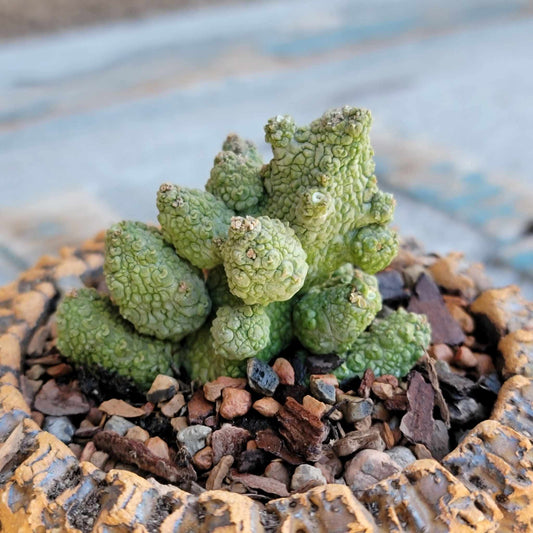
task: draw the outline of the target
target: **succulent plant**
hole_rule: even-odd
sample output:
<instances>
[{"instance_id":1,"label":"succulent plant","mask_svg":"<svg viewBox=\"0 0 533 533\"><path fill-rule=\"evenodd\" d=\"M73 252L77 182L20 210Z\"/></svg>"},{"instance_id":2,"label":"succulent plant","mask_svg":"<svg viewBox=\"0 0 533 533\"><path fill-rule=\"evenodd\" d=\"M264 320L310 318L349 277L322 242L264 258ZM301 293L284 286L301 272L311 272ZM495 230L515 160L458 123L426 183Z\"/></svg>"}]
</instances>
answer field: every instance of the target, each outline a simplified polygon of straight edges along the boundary
<instances>
[{"instance_id":1,"label":"succulent plant","mask_svg":"<svg viewBox=\"0 0 533 533\"><path fill-rule=\"evenodd\" d=\"M374 273L386 268L399 249L397 235L388 227L395 205L391 195L378 190L369 135L371 116L368 111L348 106L329 111L306 127L298 127L289 116L274 116L265 127L266 141L272 145L273 159L264 166L255 144L230 134L216 158L205 192L164 183L156 194L161 230L135 222L121 222L107 232L105 272L113 304L119 308L113 316L120 325L127 320L151 347L147 352L158 361L168 360L170 345L178 364L183 364L193 378L204 381L222 374L241 376L250 357L268 361L296 337L307 350L316 354L335 353L345 359L337 374L344 378L363 373L366 367L398 375L406 373L429 344L429 327L424 317L400 310L385 319L371 325L382 304ZM64 353L89 364L109 364L110 348L91 344L91 357L82 354L89 333L70 335L65 326L59 332ZM83 319L87 302L81 298L79 311L75 309L77 296L67 298L60 308L61 321L77 333L90 322ZM127 350L134 330L108 327L114 331L112 352L120 357L118 336L123 335L122 345ZM149 374L160 362L149 368L140 366L135 375L136 383L149 383ZM111 301L107 305L106 321L111 319Z\"/></svg>"}]
</instances>

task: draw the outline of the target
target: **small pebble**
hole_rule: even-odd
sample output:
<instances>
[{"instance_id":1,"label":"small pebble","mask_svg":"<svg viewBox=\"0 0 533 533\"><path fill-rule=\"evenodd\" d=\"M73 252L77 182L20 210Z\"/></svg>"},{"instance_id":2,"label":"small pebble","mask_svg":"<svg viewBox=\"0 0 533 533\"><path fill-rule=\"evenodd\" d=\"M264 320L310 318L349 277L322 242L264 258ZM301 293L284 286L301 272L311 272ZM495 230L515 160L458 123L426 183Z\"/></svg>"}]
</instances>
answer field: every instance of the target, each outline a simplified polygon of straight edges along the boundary
<instances>
[{"instance_id":1,"label":"small pebble","mask_svg":"<svg viewBox=\"0 0 533 533\"><path fill-rule=\"evenodd\" d=\"M142 428L138 426L134 426L131 428L129 428L125 434L125 437L145 443L150 437L149 432Z\"/></svg>"},{"instance_id":2,"label":"small pebble","mask_svg":"<svg viewBox=\"0 0 533 533\"><path fill-rule=\"evenodd\" d=\"M383 402L378 402L374 404L374 405L372 413L372 417L377 420L382 421L389 421L391 414L390 416L390 411L386 408Z\"/></svg>"},{"instance_id":3,"label":"small pebble","mask_svg":"<svg viewBox=\"0 0 533 533\"><path fill-rule=\"evenodd\" d=\"M333 421L337 421L337 422L343 419L343 415L341 411L337 409L335 409L329 414L328 418Z\"/></svg>"},{"instance_id":4,"label":"small pebble","mask_svg":"<svg viewBox=\"0 0 533 533\"><path fill-rule=\"evenodd\" d=\"M346 463L344 477L351 490L355 492L364 490L389 476L401 471L401 466L394 461L387 453L381 451L369 449L365 449L356 454L354 458L350 460Z\"/></svg>"},{"instance_id":5,"label":"small pebble","mask_svg":"<svg viewBox=\"0 0 533 533\"><path fill-rule=\"evenodd\" d=\"M281 404L274 399L270 397L263 397L253 403L252 407L258 412L262 415L266 417L271 417L275 416L281 407Z\"/></svg>"},{"instance_id":6,"label":"small pebble","mask_svg":"<svg viewBox=\"0 0 533 533\"><path fill-rule=\"evenodd\" d=\"M242 416L248 412L252 405L252 399L251 394L247 390L228 387L223 390L222 395L222 401L219 412L221 416L229 420L239 416Z\"/></svg>"},{"instance_id":7,"label":"small pebble","mask_svg":"<svg viewBox=\"0 0 533 533\"><path fill-rule=\"evenodd\" d=\"M128 430L134 426L134 424L122 417L116 415L112 415L109 419L104 425L104 429L109 431L113 431L117 433L122 436L124 436Z\"/></svg>"},{"instance_id":8,"label":"small pebble","mask_svg":"<svg viewBox=\"0 0 533 533\"><path fill-rule=\"evenodd\" d=\"M474 368L477 364L477 358L469 348L465 346L460 346L456 351L452 363L461 368L467 369Z\"/></svg>"},{"instance_id":9,"label":"small pebble","mask_svg":"<svg viewBox=\"0 0 533 533\"><path fill-rule=\"evenodd\" d=\"M380 429L380 433L385 444L387 449L392 449L390 448L394 447L395 442L395 438L393 433L388 423L387 422L383 422Z\"/></svg>"},{"instance_id":10,"label":"small pebble","mask_svg":"<svg viewBox=\"0 0 533 533\"><path fill-rule=\"evenodd\" d=\"M182 416L180 417L175 417L171 419L171 425L173 429L177 432L186 427L188 427L187 417Z\"/></svg>"},{"instance_id":11,"label":"small pebble","mask_svg":"<svg viewBox=\"0 0 533 533\"><path fill-rule=\"evenodd\" d=\"M206 446L206 440L213 430L205 425L193 425L182 429L178 432L177 439L189 452L193 456L198 451Z\"/></svg>"},{"instance_id":12,"label":"small pebble","mask_svg":"<svg viewBox=\"0 0 533 533\"><path fill-rule=\"evenodd\" d=\"M97 408L95 407L91 407L86 417L94 426L99 426L102 419L104 415L104 413Z\"/></svg>"},{"instance_id":13,"label":"small pebble","mask_svg":"<svg viewBox=\"0 0 533 533\"><path fill-rule=\"evenodd\" d=\"M31 413L31 417L34 422L39 426L42 427L42 425L44 421L45 416L39 411L32 411Z\"/></svg>"},{"instance_id":14,"label":"small pebble","mask_svg":"<svg viewBox=\"0 0 533 533\"><path fill-rule=\"evenodd\" d=\"M309 384L311 393L315 398L328 404L333 405L336 400L336 393L335 386L325 381L317 376L313 375L310 379L310 384Z\"/></svg>"},{"instance_id":15,"label":"small pebble","mask_svg":"<svg viewBox=\"0 0 533 533\"><path fill-rule=\"evenodd\" d=\"M162 438L155 436L157 437L152 437L148 439L145 443L146 446L153 454L166 460L170 460L169 448L166 442Z\"/></svg>"},{"instance_id":16,"label":"small pebble","mask_svg":"<svg viewBox=\"0 0 533 533\"><path fill-rule=\"evenodd\" d=\"M221 397L223 389L229 387L241 389L245 388L247 382L245 378L233 378L226 376L220 376L216 380L209 382L205 383L203 387L203 391L205 399L211 402L214 402Z\"/></svg>"},{"instance_id":17,"label":"small pebble","mask_svg":"<svg viewBox=\"0 0 533 533\"><path fill-rule=\"evenodd\" d=\"M111 416L116 415L125 418L136 418L144 415L145 411L141 408L135 407L124 401L119 399L111 399L101 403L99 409L105 413Z\"/></svg>"},{"instance_id":18,"label":"small pebble","mask_svg":"<svg viewBox=\"0 0 533 533\"><path fill-rule=\"evenodd\" d=\"M354 424L354 430L359 431L365 431L369 429L372 425L372 417L369 415L364 418L360 420L355 421Z\"/></svg>"},{"instance_id":19,"label":"small pebble","mask_svg":"<svg viewBox=\"0 0 533 533\"><path fill-rule=\"evenodd\" d=\"M265 477L267 477L278 480L288 487L290 480L290 476L287 468L281 460L275 460L270 463L266 466L264 473Z\"/></svg>"},{"instance_id":20,"label":"small pebble","mask_svg":"<svg viewBox=\"0 0 533 533\"><path fill-rule=\"evenodd\" d=\"M103 451L97 450L91 455L90 460L91 463L98 468L103 469L105 464L109 457L109 455Z\"/></svg>"},{"instance_id":21,"label":"small pebble","mask_svg":"<svg viewBox=\"0 0 533 533\"><path fill-rule=\"evenodd\" d=\"M396 446L384 452L393 460L393 461L399 465L402 469L416 461L416 457L409 448L402 446Z\"/></svg>"},{"instance_id":22,"label":"small pebble","mask_svg":"<svg viewBox=\"0 0 533 533\"><path fill-rule=\"evenodd\" d=\"M473 332L475 327L474 321L471 315L466 312L463 308L453 302L446 301L446 306L451 315L459 324L464 333L469 334Z\"/></svg>"},{"instance_id":23,"label":"small pebble","mask_svg":"<svg viewBox=\"0 0 533 533\"><path fill-rule=\"evenodd\" d=\"M224 424L221 428L213 432L211 436L211 446L213 450L213 461L216 465L222 457L226 455L230 455L236 457L245 449L246 443L250 438L250 433L246 429L228 424Z\"/></svg>"},{"instance_id":24,"label":"small pebble","mask_svg":"<svg viewBox=\"0 0 533 533\"><path fill-rule=\"evenodd\" d=\"M364 419L372 414L374 403L370 398L364 399L344 394L340 396L340 403L339 407L347 423L354 423Z\"/></svg>"},{"instance_id":25,"label":"small pebble","mask_svg":"<svg viewBox=\"0 0 533 533\"><path fill-rule=\"evenodd\" d=\"M429 350L429 354L435 359L445 361L446 363L450 363L454 356L453 350L446 344L435 344L430 346Z\"/></svg>"},{"instance_id":26,"label":"small pebble","mask_svg":"<svg viewBox=\"0 0 533 533\"><path fill-rule=\"evenodd\" d=\"M384 400L392 398L394 394L394 387L390 383L380 382L375 381L372 386L372 392L380 399Z\"/></svg>"},{"instance_id":27,"label":"small pebble","mask_svg":"<svg viewBox=\"0 0 533 533\"><path fill-rule=\"evenodd\" d=\"M487 375L492 373L496 371L494 363L492 357L486 354L479 353L481 354L475 354L477 361L476 365L476 369L479 375Z\"/></svg>"},{"instance_id":28,"label":"small pebble","mask_svg":"<svg viewBox=\"0 0 533 533\"><path fill-rule=\"evenodd\" d=\"M295 385L295 372L293 367L289 361L284 358L280 357L277 358L272 366L273 371L278 375L280 383L286 385Z\"/></svg>"},{"instance_id":29,"label":"small pebble","mask_svg":"<svg viewBox=\"0 0 533 533\"><path fill-rule=\"evenodd\" d=\"M179 389L179 384L177 380L170 376L162 374L158 374L154 380L149 390L146 395L148 401L155 404L168 400L174 396Z\"/></svg>"},{"instance_id":30,"label":"small pebble","mask_svg":"<svg viewBox=\"0 0 533 533\"><path fill-rule=\"evenodd\" d=\"M206 418L214 413L214 404L206 400L204 396L203 391L199 388L193 395L187 405L189 424L202 424Z\"/></svg>"},{"instance_id":31,"label":"small pebble","mask_svg":"<svg viewBox=\"0 0 533 533\"><path fill-rule=\"evenodd\" d=\"M84 447L80 456L80 461L89 461L92 455L96 450L96 449L95 445L93 441L89 441Z\"/></svg>"},{"instance_id":32,"label":"small pebble","mask_svg":"<svg viewBox=\"0 0 533 533\"><path fill-rule=\"evenodd\" d=\"M291 491L297 491L302 488L308 486L312 482L316 483L316 485L323 485L327 484L327 481L320 469L316 467L306 464L297 465L291 480Z\"/></svg>"},{"instance_id":33,"label":"small pebble","mask_svg":"<svg viewBox=\"0 0 533 533\"><path fill-rule=\"evenodd\" d=\"M48 416L44 418L43 426L43 430L47 431L66 444L70 443L75 432L76 428L67 416Z\"/></svg>"},{"instance_id":34,"label":"small pebble","mask_svg":"<svg viewBox=\"0 0 533 533\"><path fill-rule=\"evenodd\" d=\"M224 479L228 473L234 461L233 457L228 455L223 457L219 462L211 471L206 482L206 490L217 490L221 488Z\"/></svg>"},{"instance_id":35,"label":"small pebble","mask_svg":"<svg viewBox=\"0 0 533 533\"><path fill-rule=\"evenodd\" d=\"M251 389L266 396L272 396L274 393L279 383L279 378L272 368L267 364L255 358L248 359L247 368L247 373L248 383Z\"/></svg>"},{"instance_id":36,"label":"small pebble","mask_svg":"<svg viewBox=\"0 0 533 533\"><path fill-rule=\"evenodd\" d=\"M78 459L80 459L82 451L83 451L83 447L79 444L74 443L70 443L68 446L69 448L74 454Z\"/></svg>"},{"instance_id":37,"label":"small pebble","mask_svg":"<svg viewBox=\"0 0 533 533\"><path fill-rule=\"evenodd\" d=\"M185 405L185 400L183 394L180 393L175 395L167 402L161 406L161 412L165 417L171 418L175 416Z\"/></svg>"},{"instance_id":38,"label":"small pebble","mask_svg":"<svg viewBox=\"0 0 533 533\"><path fill-rule=\"evenodd\" d=\"M314 463L314 466L320 469L326 479L328 483L334 483L336 478L342 473L344 469L343 464L334 452L331 447L327 446L323 446L323 454L318 461Z\"/></svg>"},{"instance_id":39,"label":"small pebble","mask_svg":"<svg viewBox=\"0 0 533 533\"><path fill-rule=\"evenodd\" d=\"M39 364L35 364L28 369L25 374L28 379L35 380L39 380L39 379L46 371L46 370L43 366Z\"/></svg>"},{"instance_id":40,"label":"small pebble","mask_svg":"<svg viewBox=\"0 0 533 533\"><path fill-rule=\"evenodd\" d=\"M73 369L72 366L66 363L60 363L60 364L52 366L47 368L47 374L53 378L59 377L67 375L71 373Z\"/></svg>"},{"instance_id":41,"label":"small pebble","mask_svg":"<svg viewBox=\"0 0 533 533\"><path fill-rule=\"evenodd\" d=\"M416 443L413 448L414 454L415 455L417 459L432 459L433 457L430 451L429 450L424 444L420 443Z\"/></svg>"},{"instance_id":42,"label":"small pebble","mask_svg":"<svg viewBox=\"0 0 533 533\"><path fill-rule=\"evenodd\" d=\"M213 465L213 450L210 446L206 446L198 451L192 458L193 463L198 469L206 471L211 469Z\"/></svg>"},{"instance_id":43,"label":"small pebble","mask_svg":"<svg viewBox=\"0 0 533 533\"><path fill-rule=\"evenodd\" d=\"M328 408L326 404L309 395L305 395L302 401L302 404L305 409L316 416L320 419L324 415Z\"/></svg>"}]
</instances>

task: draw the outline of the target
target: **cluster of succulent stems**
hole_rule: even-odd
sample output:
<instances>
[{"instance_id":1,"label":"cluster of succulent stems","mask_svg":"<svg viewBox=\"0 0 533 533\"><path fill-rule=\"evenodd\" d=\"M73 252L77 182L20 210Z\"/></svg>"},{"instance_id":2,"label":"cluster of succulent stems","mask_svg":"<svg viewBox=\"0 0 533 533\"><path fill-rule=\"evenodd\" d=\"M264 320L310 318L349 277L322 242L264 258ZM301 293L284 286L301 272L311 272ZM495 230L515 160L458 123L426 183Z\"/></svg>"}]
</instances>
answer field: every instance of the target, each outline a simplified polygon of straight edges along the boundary
<instances>
[{"instance_id":1,"label":"cluster of succulent stems","mask_svg":"<svg viewBox=\"0 0 533 533\"><path fill-rule=\"evenodd\" d=\"M343 379L362 374L366 368L399 376L405 375L429 345L430 329L424 316L398 310L377 319L382 303L375 274L388 266L398 251L398 237L389 226L395 206L392 196L378 189L369 137L371 114L362 108L346 107L329 111L306 127L298 127L290 116L275 116L265 125L266 141L272 146L273 158L265 165L255 144L230 134L215 161L204 191L164 183L157 193L159 227L123 220L107 230L104 271L109 294L98 293L93 289L81 289L63 299L57 313L59 351L79 364L103 367L133 380L141 388L147 388L157 373L170 373L172 367L184 366L191 378L203 382L223 375L238 376L244 374L247 360L254 357L266 362L297 341L300 354L338 354L344 362L335 372Z\"/></svg>"}]
</instances>

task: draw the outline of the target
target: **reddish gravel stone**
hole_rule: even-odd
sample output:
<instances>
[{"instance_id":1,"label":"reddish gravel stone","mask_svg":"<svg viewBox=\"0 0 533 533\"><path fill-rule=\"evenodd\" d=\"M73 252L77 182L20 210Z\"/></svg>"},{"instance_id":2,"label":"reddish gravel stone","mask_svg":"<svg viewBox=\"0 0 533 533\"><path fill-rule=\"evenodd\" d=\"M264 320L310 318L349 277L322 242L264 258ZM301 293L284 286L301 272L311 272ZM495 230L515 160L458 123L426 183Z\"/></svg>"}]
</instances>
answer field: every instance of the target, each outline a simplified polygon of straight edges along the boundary
<instances>
[{"instance_id":1,"label":"reddish gravel stone","mask_svg":"<svg viewBox=\"0 0 533 533\"><path fill-rule=\"evenodd\" d=\"M302 401L303 407L316 417L320 419L324 415L328 408L326 404L309 395L305 395Z\"/></svg>"},{"instance_id":2,"label":"reddish gravel stone","mask_svg":"<svg viewBox=\"0 0 533 533\"><path fill-rule=\"evenodd\" d=\"M155 436L150 438L144 443L147 449L155 455L155 456L160 457L170 462L170 458L169 449L167 443L159 437Z\"/></svg>"},{"instance_id":3,"label":"reddish gravel stone","mask_svg":"<svg viewBox=\"0 0 533 533\"><path fill-rule=\"evenodd\" d=\"M85 446L83 449L80 457L80 461L89 461L92 455L96 450L96 447L93 441L89 441Z\"/></svg>"},{"instance_id":4,"label":"reddish gravel stone","mask_svg":"<svg viewBox=\"0 0 533 533\"><path fill-rule=\"evenodd\" d=\"M266 467L264 472L264 476L270 478L275 479L283 484L288 487L290 480L290 476L287 468L281 460L275 460L270 463Z\"/></svg>"},{"instance_id":5,"label":"reddish gravel stone","mask_svg":"<svg viewBox=\"0 0 533 533\"><path fill-rule=\"evenodd\" d=\"M262 415L266 417L272 417L276 415L281 407L281 404L274 399L270 397L264 397L253 403L253 408L257 411Z\"/></svg>"},{"instance_id":6,"label":"reddish gravel stone","mask_svg":"<svg viewBox=\"0 0 533 533\"><path fill-rule=\"evenodd\" d=\"M486 354L475 354L477 360L476 365L476 370L480 376L487 375L496 371L494 363L492 357Z\"/></svg>"},{"instance_id":7,"label":"reddish gravel stone","mask_svg":"<svg viewBox=\"0 0 533 533\"><path fill-rule=\"evenodd\" d=\"M218 463L211 471L206 482L206 490L217 490L221 488L224 479L227 475L234 461L233 457L229 455L222 457Z\"/></svg>"},{"instance_id":8,"label":"reddish gravel stone","mask_svg":"<svg viewBox=\"0 0 533 533\"><path fill-rule=\"evenodd\" d=\"M245 378L233 378L225 376L222 376L213 381L204 384L203 389L205 399L209 401L214 402L221 397L223 389L228 387L240 389L244 389L247 382Z\"/></svg>"},{"instance_id":9,"label":"reddish gravel stone","mask_svg":"<svg viewBox=\"0 0 533 533\"><path fill-rule=\"evenodd\" d=\"M434 344L430 346L428 351L431 356L435 359L444 361L450 364L454 356L453 350L446 344Z\"/></svg>"},{"instance_id":10,"label":"reddish gravel stone","mask_svg":"<svg viewBox=\"0 0 533 533\"><path fill-rule=\"evenodd\" d=\"M245 449L246 443L250 438L250 434L246 429L230 425L231 424L224 424L221 429L214 431L211 436L211 446L213 450L213 461L216 465L224 455L236 456Z\"/></svg>"},{"instance_id":11,"label":"reddish gravel stone","mask_svg":"<svg viewBox=\"0 0 533 533\"><path fill-rule=\"evenodd\" d=\"M35 397L35 408L45 414L56 416L82 414L88 413L90 405L84 395L79 391L77 382L72 382L67 385L58 385L54 378L45 383Z\"/></svg>"},{"instance_id":12,"label":"reddish gravel stone","mask_svg":"<svg viewBox=\"0 0 533 533\"><path fill-rule=\"evenodd\" d=\"M50 377L55 378L63 376L70 374L73 370L72 366L66 363L61 363L47 368L47 373Z\"/></svg>"},{"instance_id":13,"label":"reddish gravel stone","mask_svg":"<svg viewBox=\"0 0 533 533\"><path fill-rule=\"evenodd\" d=\"M210 446L206 446L197 452L192 458L193 463L198 469L206 471L212 468L213 464L213 450Z\"/></svg>"},{"instance_id":14,"label":"reddish gravel stone","mask_svg":"<svg viewBox=\"0 0 533 533\"><path fill-rule=\"evenodd\" d=\"M149 432L139 426L135 426L128 429L125 435L125 437L130 439L137 440L144 443L150 438Z\"/></svg>"},{"instance_id":15,"label":"reddish gravel stone","mask_svg":"<svg viewBox=\"0 0 533 533\"><path fill-rule=\"evenodd\" d=\"M295 385L295 374L294 369L290 362L286 358L278 357L272 366L272 368L279 378L280 383L286 385Z\"/></svg>"},{"instance_id":16,"label":"reddish gravel stone","mask_svg":"<svg viewBox=\"0 0 533 533\"><path fill-rule=\"evenodd\" d=\"M99 410L105 413L110 416L116 415L125 418L134 418L142 416L146 413L143 409L135 407L122 400L116 399L112 399L104 402L99 406Z\"/></svg>"},{"instance_id":17,"label":"reddish gravel stone","mask_svg":"<svg viewBox=\"0 0 533 533\"><path fill-rule=\"evenodd\" d=\"M318 468L322 471L322 472L328 483L333 483L338 476L342 473L343 469L343 464L330 446L323 446L323 453L319 460L313 465Z\"/></svg>"},{"instance_id":18,"label":"reddish gravel stone","mask_svg":"<svg viewBox=\"0 0 533 533\"><path fill-rule=\"evenodd\" d=\"M394 395L394 387L389 383L379 382L375 381L372 386L372 392L380 399L384 400L391 399Z\"/></svg>"},{"instance_id":19,"label":"reddish gravel stone","mask_svg":"<svg viewBox=\"0 0 533 533\"><path fill-rule=\"evenodd\" d=\"M469 369L470 368L474 368L477 364L477 358L469 348L464 346L460 346L456 351L453 358L452 363L456 365L461 368Z\"/></svg>"},{"instance_id":20,"label":"reddish gravel stone","mask_svg":"<svg viewBox=\"0 0 533 533\"><path fill-rule=\"evenodd\" d=\"M37 411L32 411L31 413L31 417L34 422L39 426L42 427L42 425L44 421L44 416L41 412Z\"/></svg>"},{"instance_id":21,"label":"reddish gravel stone","mask_svg":"<svg viewBox=\"0 0 533 533\"><path fill-rule=\"evenodd\" d=\"M221 416L229 420L231 420L236 417L245 415L250 409L252 405L251 393L245 390L228 387L223 390L222 395L222 401L219 412Z\"/></svg>"},{"instance_id":22,"label":"reddish gravel stone","mask_svg":"<svg viewBox=\"0 0 533 533\"><path fill-rule=\"evenodd\" d=\"M102 411L95 407L91 407L86 417L93 425L98 426L102 420L104 415Z\"/></svg>"},{"instance_id":23,"label":"reddish gravel stone","mask_svg":"<svg viewBox=\"0 0 533 533\"><path fill-rule=\"evenodd\" d=\"M203 424L206 417L207 417L214 413L214 404L213 404L205 399L203 391L199 388L193 395L191 399L188 403L188 418L190 424Z\"/></svg>"},{"instance_id":24,"label":"reddish gravel stone","mask_svg":"<svg viewBox=\"0 0 533 533\"><path fill-rule=\"evenodd\" d=\"M474 319L461 307L454 302L449 301L445 298L446 306L450 314L453 318L460 326L464 333L469 334L473 332L475 327Z\"/></svg>"}]
</instances>

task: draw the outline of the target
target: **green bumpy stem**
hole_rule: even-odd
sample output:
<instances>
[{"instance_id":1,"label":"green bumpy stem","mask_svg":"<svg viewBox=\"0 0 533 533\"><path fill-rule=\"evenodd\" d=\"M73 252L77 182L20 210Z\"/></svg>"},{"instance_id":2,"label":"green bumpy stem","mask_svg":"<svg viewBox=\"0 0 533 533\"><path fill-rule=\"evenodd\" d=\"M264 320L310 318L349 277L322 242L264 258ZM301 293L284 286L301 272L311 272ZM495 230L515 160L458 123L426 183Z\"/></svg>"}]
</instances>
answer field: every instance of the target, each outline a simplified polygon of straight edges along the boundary
<instances>
[{"instance_id":1,"label":"green bumpy stem","mask_svg":"<svg viewBox=\"0 0 533 533\"><path fill-rule=\"evenodd\" d=\"M255 145L249 141L244 140L235 135L229 135L223 146L223 151L216 156L210 177L205 187L207 191L223 201L225 205L239 214L254 214L263 198L264 192L260 171L263 163Z\"/></svg>"},{"instance_id":2,"label":"green bumpy stem","mask_svg":"<svg viewBox=\"0 0 533 533\"><path fill-rule=\"evenodd\" d=\"M360 271L351 269L350 279L346 280L339 274L339 280L334 279L329 283L311 288L296 304L293 313L293 323L295 334L303 345L314 354L326 354L330 353L341 354L347 351L361 333L367 328L381 308L382 303L376 278Z\"/></svg>"},{"instance_id":3,"label":"green bumpy stem","mask_svg":"<svg viewBox=\"0 0 533 533\"><path fill-rule=\"evenodd\" d=\"M381 320L376 320L368 331L363 332L355 341L345 355L345 362L333 372L339 380L343 380L362 375L367 368L372 369L376 375L391 374L397 377L401 377L407 374L414 364L422 357L430 343L431 335L431 329L426 316L407 312L401 308Z\"/></svg>"},{"instance_id":4,"label":"green bumpy stem","mask_svg":"<svg viewBox=\"0 0 533 533\"><path fill-rule=\"evenodd\" d=\"M263 361L268 361L288 345L292 338L291 315L292 306L290 302L274 302L263 308L254 305L254 310L262 309L268 318L270 323L266 346L254 354L250 348L254 340L249 338L238 344L232 339L233 350L230 354L225 347L221 351L213 334L213 326L207 323L199 330L186 337L184 344L180 352L180 359L192 379L204 383L223 375L234 377L242 377L246 375L246 362L249 357L255 357ZM259 338L264 339L262 330L260 330Z\"/></svg>"},{"instance_id":5,"label":"green bumpy stem","mask_svg":"<svg viewBox=\"0 0 533 533\"><path fill-rule=\"evenodd\" d=\"M244 375L245 367L245 362L238 360L231 360L224 357L217 353L214 344L214 339L210 330L210 324L206 324L201 328L185 338L184 345L180 352L180 360L187 371L191 379L203 383L215 379L220 376L240 377Z\"/></svg>"},{"instance_id":6,"label":"green bumpy stem","mask_svg":"<svg viewBox=\"0 0 533 533\"><path fill-rule=\"evenodd\" d=\"M346 247L351 253L350 259L352 263L366 272L373 274L382 270L388 266L397 253L399 245L397 234L387 227L373 224L361 228L354 231L347 239Z\"/></svg>"},{"instance_id":7,"label":"green bumpy stem","mask_svg":"<svg viewBox=\"0 0 533 533\"><path fill-rule=\"evenodd\" d=\"M172 347L170 343L139 334L127 320L123 319L107 297L101 296L93 289L83 288L65 297L60 304L57 311L58 348L62 354L73 362L91 367L101 366L109 371L130 379L142 390L147 390L158 373L171 375Z\"/></svg>"},{"instance_id":8,"label":"green bumpy stem","mask_svg":"<svg viewBox=\"0 0 533 533\"><path fill-rule=\"evenodd\" d=\"M123 221L111 227L106 233L104 270L107 284L113 301L119 308L121 315L133 324L138 332L164 340L178 341L201 326L210 312L211 304L201 272L176 254L172 246L165 242L159 230L139 222Z\"/></svg>"},{"instance_id":9,"label":"green bumpy stem","mask_svg":"<svg viewBox=\"0 0 533 533\"><path fill-rule=\"evenodd\" d=\"M252 351L247 351L247 356L253 356L261 360L266 361L278 353L288 345L293 337L292 322L291 316L293 303L292 300L280 302L273 302L266 306L253 306L254 311L264 312L268 317L270 321L270 325L268 335L268 340L264 348L254 354L249 355ZM207 283L208 290L215 310L223 306L235 307L239 308L243 306L243 302L229 291L227 279L223 268L219 266L209 272ZM244 359L244 355L236 353L234 357L237 359Z\"/></svg>"},{"instance_id":10,"label":"green bumpy stem","mask_svg":"<svg viewBox=\"0 0 533 533\"><path fill-rule=\"evenodd\" d=\"M219 250L219 244L222 239L226 238L231 219L234 214L222 201L208 192L185 188L169 184L162 184L159 189L157 197L158 219L161 225L164 239L173 245L178 255L186 259L196 267L208 269L213 268L222 262Z\"/></svg>"},{"instance_id":11,"label":"green bumpy stem","mask_svg":"<svg viewBox=\"0 0 533 533\"><path fill-rule=\"evenodd\" d=\"M392 218L394 203L391 196L379 191L374 173L375 166L369 136L371 116L369 111L348 106L329 111L306 127L297 127L290 116L279 116L272 118L265 127L265 139L272 145L273 159L261 170L267 200L262 214L285 221L292 227L306 252L309 269L304 290L326 279L343 264L357 258L356 265L370 274L388 265L397 249L397 244L389 229L385 238L383 228ZM357 237L354 246L344 238L347 234L351 237L364 226L370 228ZM382 246L371 249L369 242L371 233ZM356 251L362 247L369 251L364 257Z\"/></svg>"},{"instance_id":12,"label":"green bumpy stem","mask_svg":"<svg viewBox=\"0 0 533 533\"><path fill-rule=\"evenodd\" d=\"M211 326L211 333L213 337L213 346L217 354L227 359L246 359L252 357L268 345L270 334L270 319L266 312L264 307L243 305L236 307L224 306L219 308Z\"/></svg>"},{"instance_id":13,"label":"green bumpy stem","mask_svg":"<svg viewBox=\"0 0 533 533\"><path fill-rule=\"evenodd\" d=\"M281 221L267 217L234 217L231 221L227 239L220 247L230 291L249 305L259 304L266 305L274 301L284 301L289 299L303 286L308 268L306 261L306 255L292 229Z\"/></svg>"}]
</instances>

